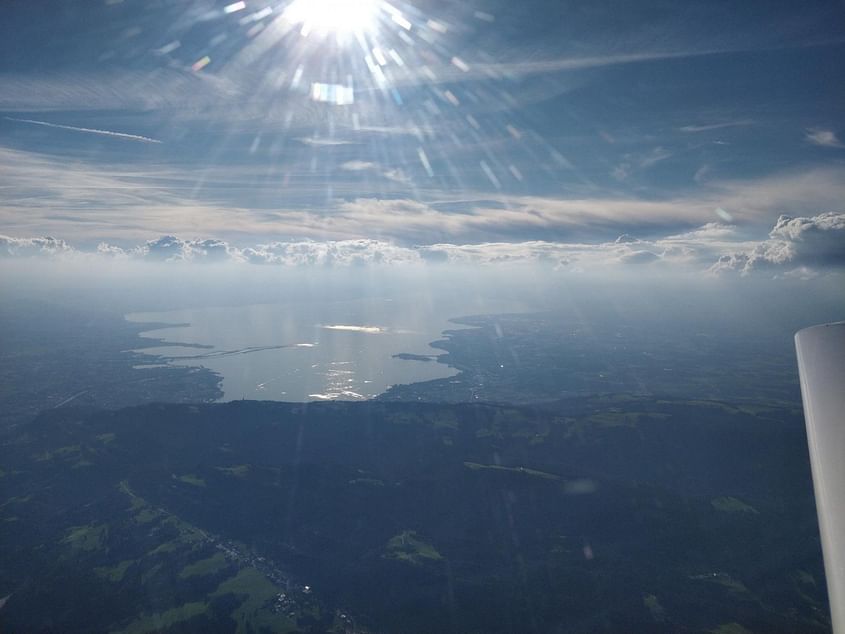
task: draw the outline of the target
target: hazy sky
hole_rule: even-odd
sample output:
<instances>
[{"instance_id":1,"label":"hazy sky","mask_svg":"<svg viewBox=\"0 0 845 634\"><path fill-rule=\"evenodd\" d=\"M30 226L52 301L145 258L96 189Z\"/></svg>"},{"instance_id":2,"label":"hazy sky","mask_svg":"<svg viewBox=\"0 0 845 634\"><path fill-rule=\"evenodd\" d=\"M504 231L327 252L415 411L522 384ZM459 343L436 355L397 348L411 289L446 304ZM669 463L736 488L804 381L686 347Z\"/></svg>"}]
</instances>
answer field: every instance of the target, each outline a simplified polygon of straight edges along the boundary
<instances>
[{"instance_id":1,"label":"hazy sky","mask_svg":"<svg viewBox=\"0 0 845 634\"><path fill-rule=\"evenodd\" d=\"M328 8L358 33L339 33L290 1L118 0L61 3L5 0L0 27L0 253L15 255L65 255L98 250L105 257L236 260L256 263L535 260L573 271L605 266L684 266L704 271L809 276L845 265L845 5L840 1L615 1L508 0L360 2L356 14L342 15L351 2Z\"/></svg>"}]
</instances>

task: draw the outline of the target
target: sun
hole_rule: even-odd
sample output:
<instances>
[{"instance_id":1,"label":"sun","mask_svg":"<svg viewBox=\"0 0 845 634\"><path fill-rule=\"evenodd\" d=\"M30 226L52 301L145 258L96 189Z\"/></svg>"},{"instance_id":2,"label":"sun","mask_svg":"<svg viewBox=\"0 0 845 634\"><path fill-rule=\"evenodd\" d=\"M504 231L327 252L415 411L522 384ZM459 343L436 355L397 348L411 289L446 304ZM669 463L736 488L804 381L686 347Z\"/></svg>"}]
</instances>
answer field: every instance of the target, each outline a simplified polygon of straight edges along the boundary
<instances>
[{"instance_id":1,"label":"sun","mask_svg":"<svg viewBox=\"0 0 845 634\"><path fill-rule=\"evenodd\" d=\"M294 0L286 9L285 15L291 22L302 25L302 34L307 36L311 32L341 36L358 34L375 30L377 25L379 6L382 0Z\"/></svg>"}]
</instances>

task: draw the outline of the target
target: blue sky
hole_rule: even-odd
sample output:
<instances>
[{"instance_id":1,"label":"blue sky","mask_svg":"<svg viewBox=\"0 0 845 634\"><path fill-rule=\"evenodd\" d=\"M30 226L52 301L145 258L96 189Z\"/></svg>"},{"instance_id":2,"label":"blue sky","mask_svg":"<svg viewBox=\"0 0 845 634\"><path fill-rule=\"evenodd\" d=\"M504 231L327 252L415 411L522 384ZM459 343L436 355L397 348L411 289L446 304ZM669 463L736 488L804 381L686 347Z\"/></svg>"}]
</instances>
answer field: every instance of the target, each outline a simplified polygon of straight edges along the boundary
<instances>
[{"instance_id":1,"label":"blue sky","mask_svg":"<svg viewBox=\"0 0 845 634\"><path fill-rule=\"evenodd\" d=\"M489 244L502 255L529 243L567 253L589 245L642 243L628 252L667 256L666 240L683 239L687 253L706 237L701 258L753 252L782 237L776 225L782 215L806 219L802 226L824 235L813 247L842 241L845 183L845 6L840 2L672 2L432 1L376 3L373 26L359 37L312 31L306 38L285 2L111 1L80 3L5 2L0 32L0 231L9 241L51 235L83 250L104 243L127 251L165 234L186 241L217 239L239 249L273 243L369 240L390 247L427 249Z\"/></svg>"}]
</instances>

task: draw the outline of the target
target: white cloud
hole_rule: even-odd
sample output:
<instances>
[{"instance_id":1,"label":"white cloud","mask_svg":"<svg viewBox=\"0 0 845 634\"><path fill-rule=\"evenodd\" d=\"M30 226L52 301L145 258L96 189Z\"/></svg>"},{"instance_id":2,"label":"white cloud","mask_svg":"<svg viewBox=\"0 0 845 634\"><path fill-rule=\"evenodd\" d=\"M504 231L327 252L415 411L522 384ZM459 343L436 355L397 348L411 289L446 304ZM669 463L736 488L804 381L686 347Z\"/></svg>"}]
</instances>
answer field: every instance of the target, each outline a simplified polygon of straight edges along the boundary
<instances>
[{"instance_id":1,"label":"white cloud","mask_svg":"<svg viewBox=\"0 0 845 634\"><path fill-rule=\"evenodd\" d=\"M833 131L822 129L811 129L806 132L805 138L809 143L823 147L836 148L840 149L845 148L845 144L841 141Z\"/></svg>"},{"instance_id":2,"label":"white cloud","mask_svg":"<svg viewBox=\"0 0 845 634\"><path fill-rule=\"evenodd\" d=\"M637 250L619 255L619 261L624 264L648 264L660 260L662 256L649 250Z\"/></svg>"},{"instance_id":3,"label":"white cloud","mask_svg":"<svg viewBox=\"0 0 845 634\"><path fill-rule=\"evenodd\" d=\"M119 166L71 162L58 157L0 147L0 186L4 189L0 208L0 232L20 236L55 235L85 245L138 243L161 235L190 236L199 234L248 245L272 242L374 240L404 244L464 243L584 240L594 242L624 233L658 236L672 229L700 227L718 219L763 234L782 213L811 217L821 209L836 209L845 197L845 169L839 166L778 174L758 180L714 180L670 198L655 200L631 197L577 197L521 196L484 192L465 192L461 198L437 189L414 190L414 198L408 198L405 172L373 163L372 172L384 177L382 198L356 198L359 187L339 179L333 191L336 198L326 199L324 185L269 179L256 183L254 169L247 167L210 167L199 175L214 187L203 188L196 171L167 165ZM371 169L360 160L353 167Z\"/></svg>"},{"instance_id":4,"label":"white cloud","mask_svg":"<svg viewBox=\"0 0 845 634\"><path fill-rule=\"evenodd\" d=\"M115 258L125 260L166 262L217 263L225 262L293 267L314 266L322 267L337 266L343 267L377 265L437 264L446 263L489 266L497 265L543 264L558 268L571 267L575 270L593 270L620 265L646 264L667 258L677 258L678 250L667 243L637 241L621 243L613 242L596 244L562 243L539 241L509 243L453 244L446 243L422 246L406 247L379 240L303 241L277 242L241 248L216 239L184 239L174 236L164 236L130 248L122 248L102 242L94 252L76 250L63 241L50 238L16 238L0 237L0 252L10 256L26 257L43 256L61 259Z\"/></svg>"},{"instance_id":5,"label":"white cloud","mask_svg":"<svg viewBox=\"0 0 845 634\"><path fill-rule=\"evenodd\" d=\"M390 181L404 185L408 185L412 182L409 176L400 168L391 168L385 169L378 163L369 161L357 160L352 160L344 163L340 166L342 170L353 172L372 172L377 174Z\"/></svg>"},{"instance_id":6,"label":"white cloud","mask_svg":"<svg viewBox=\"0 0 845 634\"><path fill-rule=\"evenodd\" d=\"M232 252L236 258L255 264L261 264L291 266L343 266L412 264L422 262L419 254L412 248L398 246L384 241L363 239L358 240L324 241L320 242L308 240L264 244Z\"/></svg>"},{"instance_id":7,"label":"white cloud","mask_svg":"<svg viewBox=\"0 0 845 634\"><path fill-rule=\"evenodd\" d=\"M656 241L610 242L593 244L534 241L514 243L486 243L470 245L438 244L418 248L424 260L434 263L447 262L458 264L494 266L500 265L542 264L562 271L583 272L598 272L632 266L647 265L658 265L666 263L691 263L692 259L687 254Z\"/></svg>"},{"instance_id":8,"label":"white cloud","mask_svg":"<svg viewBox=\"0 0 845 634\"><path fill-rule=\"evenodd\" d=\"M673 156L675 154L662 147L656 147L650 152L639 159L638 164L643 169L647 169Z\"/></svg>"},{"instance_id":9,"label":"white cloud","mask_svg":"<svg viewBox=\"0 0 845 634\"><path fill-rule=\"evenodd\" d=\"M440 243L415 246L401 246L385 240L365 239L317 241L309 240L271 242L243 248L219 239L185 239L174 236L164 236L130 248L121 248L102 242L94 253L76 250L63 241L52 238L15 238L0 236L0 254L15 257L47 257L55 259L110 258L141 261L250 264L292 267L338 267L443 264L483 266L539 265L560 271L600 273L640 267L656 268L665 272L730 273L748 274L761 271L788 277L808 278L845 265L845 213L827 213L812 217L781 217L765 241L746 240L735 226L710 223L688 232L655 239L639 239L624 235L612 241L592 243L536 241L510 242L487 242L471 244Z\"/></svg>"},{"instance_id":10,"label":"white cloud","mask_svg":"<svg viewBox=\"0 0 845 634\"><path fill-rule=\"evenodd\" d=\"M682 126L679 130L688 133L696 133L735 127L750 126L755 124L754 120L744 119L746 120L727 121L714 123Z\"/></svg>"},{"instance_id":11,"label":"white cloud","mask_svg":"<svg viewBox=\"0 0 845 634\"><path fill-rule=\"evenodd\" d=\"M346 161L341 165L341 169L348 171L363 171L374 170L378 168L378 164L373 162L358 160Z\"/></svg>"},{"instance_id":12,"label":"white cloud","mask_svg":"<svg viewBox=\"0 0 845 634\"><path fill-rule=\"evenodd\" d=\"M17 257L46 256L55 256L72 253L73 249L63 240L50 237L26 238L18 238L0 235L0 256Z\"/></svg>"},{"instance_id":13,"label":"white cloud","mask_svg":"<svg viewBox=\"0 0 845 634\"><path fill-rule=\"evenodd\" d=\"M412 179L400 168L391 168L383 171L382 175L387 179L394 182L406 185L410 185L412 183Z\"/></svg>"},{"instance_id":14,"label":"white cloud","mask_svg":"<svg viewBox=\"0 0 845 634\"><path fill-rule=\"evenodd\" d=\"M711 222L690 231L680 234L669 236L664 240L675 242L701 242L705 241L709 242L718 241L735 242L737 238L737 228L733 225L716 222Z\"/></svg>"},{"instance_id":15,"label":"white cloud","mask_svg":"<svg viewBox=\"0 0 845 634\"><path fill-rule=\"evenodd\" d=\"M845 266L845 213L828 212L811 217L792 217L784 215L778 219L767 240L757 243L751 249L726 254L720 257L711 270L717 273L736 271L746 275L758 271L766 271L779 270L784 272L805 271L814 271Z\"/></svg>"},{"instance_id":16,"label":"white cloud","mask_svg":"<svg viewBox=\"0 0 845 634\"><path fill-rule=\"evenodd\" d=\"M130 255L157 261L196 261L223 262L238 258L238 252L222 240L214 239L204 239L184 240L174 236L163 236L157 239L148 241L144 244L130 251ZM99 245L105 250L108 245Z\"/></svg>"},{"instance_id":17,"label":"white cloud","mask_svg":"<svg viewBox=\"0 0 845 634\"><path fill-rule=\"evenodd\" d=\"M299 142L313 147L330 147L346 145L350 145L354 143L351 141L334 138L314 137L302 137L295 139Z\"/></svg>"},{"instance_id":18,"label":"white cloud","mask_svg":"<svg viewBox=\"0 0 845 634\"><path fill-rule=\"evenodd\" d=\"M655 147L648 152L640 154L630 154L625 156L623 162L618 165L611 171L611 175L618 181L623 182L627 180L634 172L647 170L665 160L675 155L663 147Z\"/></svg>"}]
</instances>

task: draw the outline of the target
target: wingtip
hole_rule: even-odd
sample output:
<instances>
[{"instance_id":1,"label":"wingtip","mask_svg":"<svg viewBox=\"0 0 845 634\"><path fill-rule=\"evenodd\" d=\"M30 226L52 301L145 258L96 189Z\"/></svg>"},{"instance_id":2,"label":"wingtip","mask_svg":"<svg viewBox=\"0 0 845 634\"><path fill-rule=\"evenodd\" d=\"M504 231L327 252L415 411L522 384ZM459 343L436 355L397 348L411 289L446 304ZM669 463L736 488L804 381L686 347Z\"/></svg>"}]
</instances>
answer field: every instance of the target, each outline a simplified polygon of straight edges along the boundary
<instances>
[{"instance_id":1,"label":"wingtip","mask_svg":"<svg viewBox=\"0 0 845 634\"><path fill-rule=\"evenodd\" d=\"M845 327L845 320L841 321L833 322L828 323L820 324L804 328L796 332L794 336L797 341L800 335L801 336L814 331L827 329L833 327Z\"/></svg>"}]
</instances>

